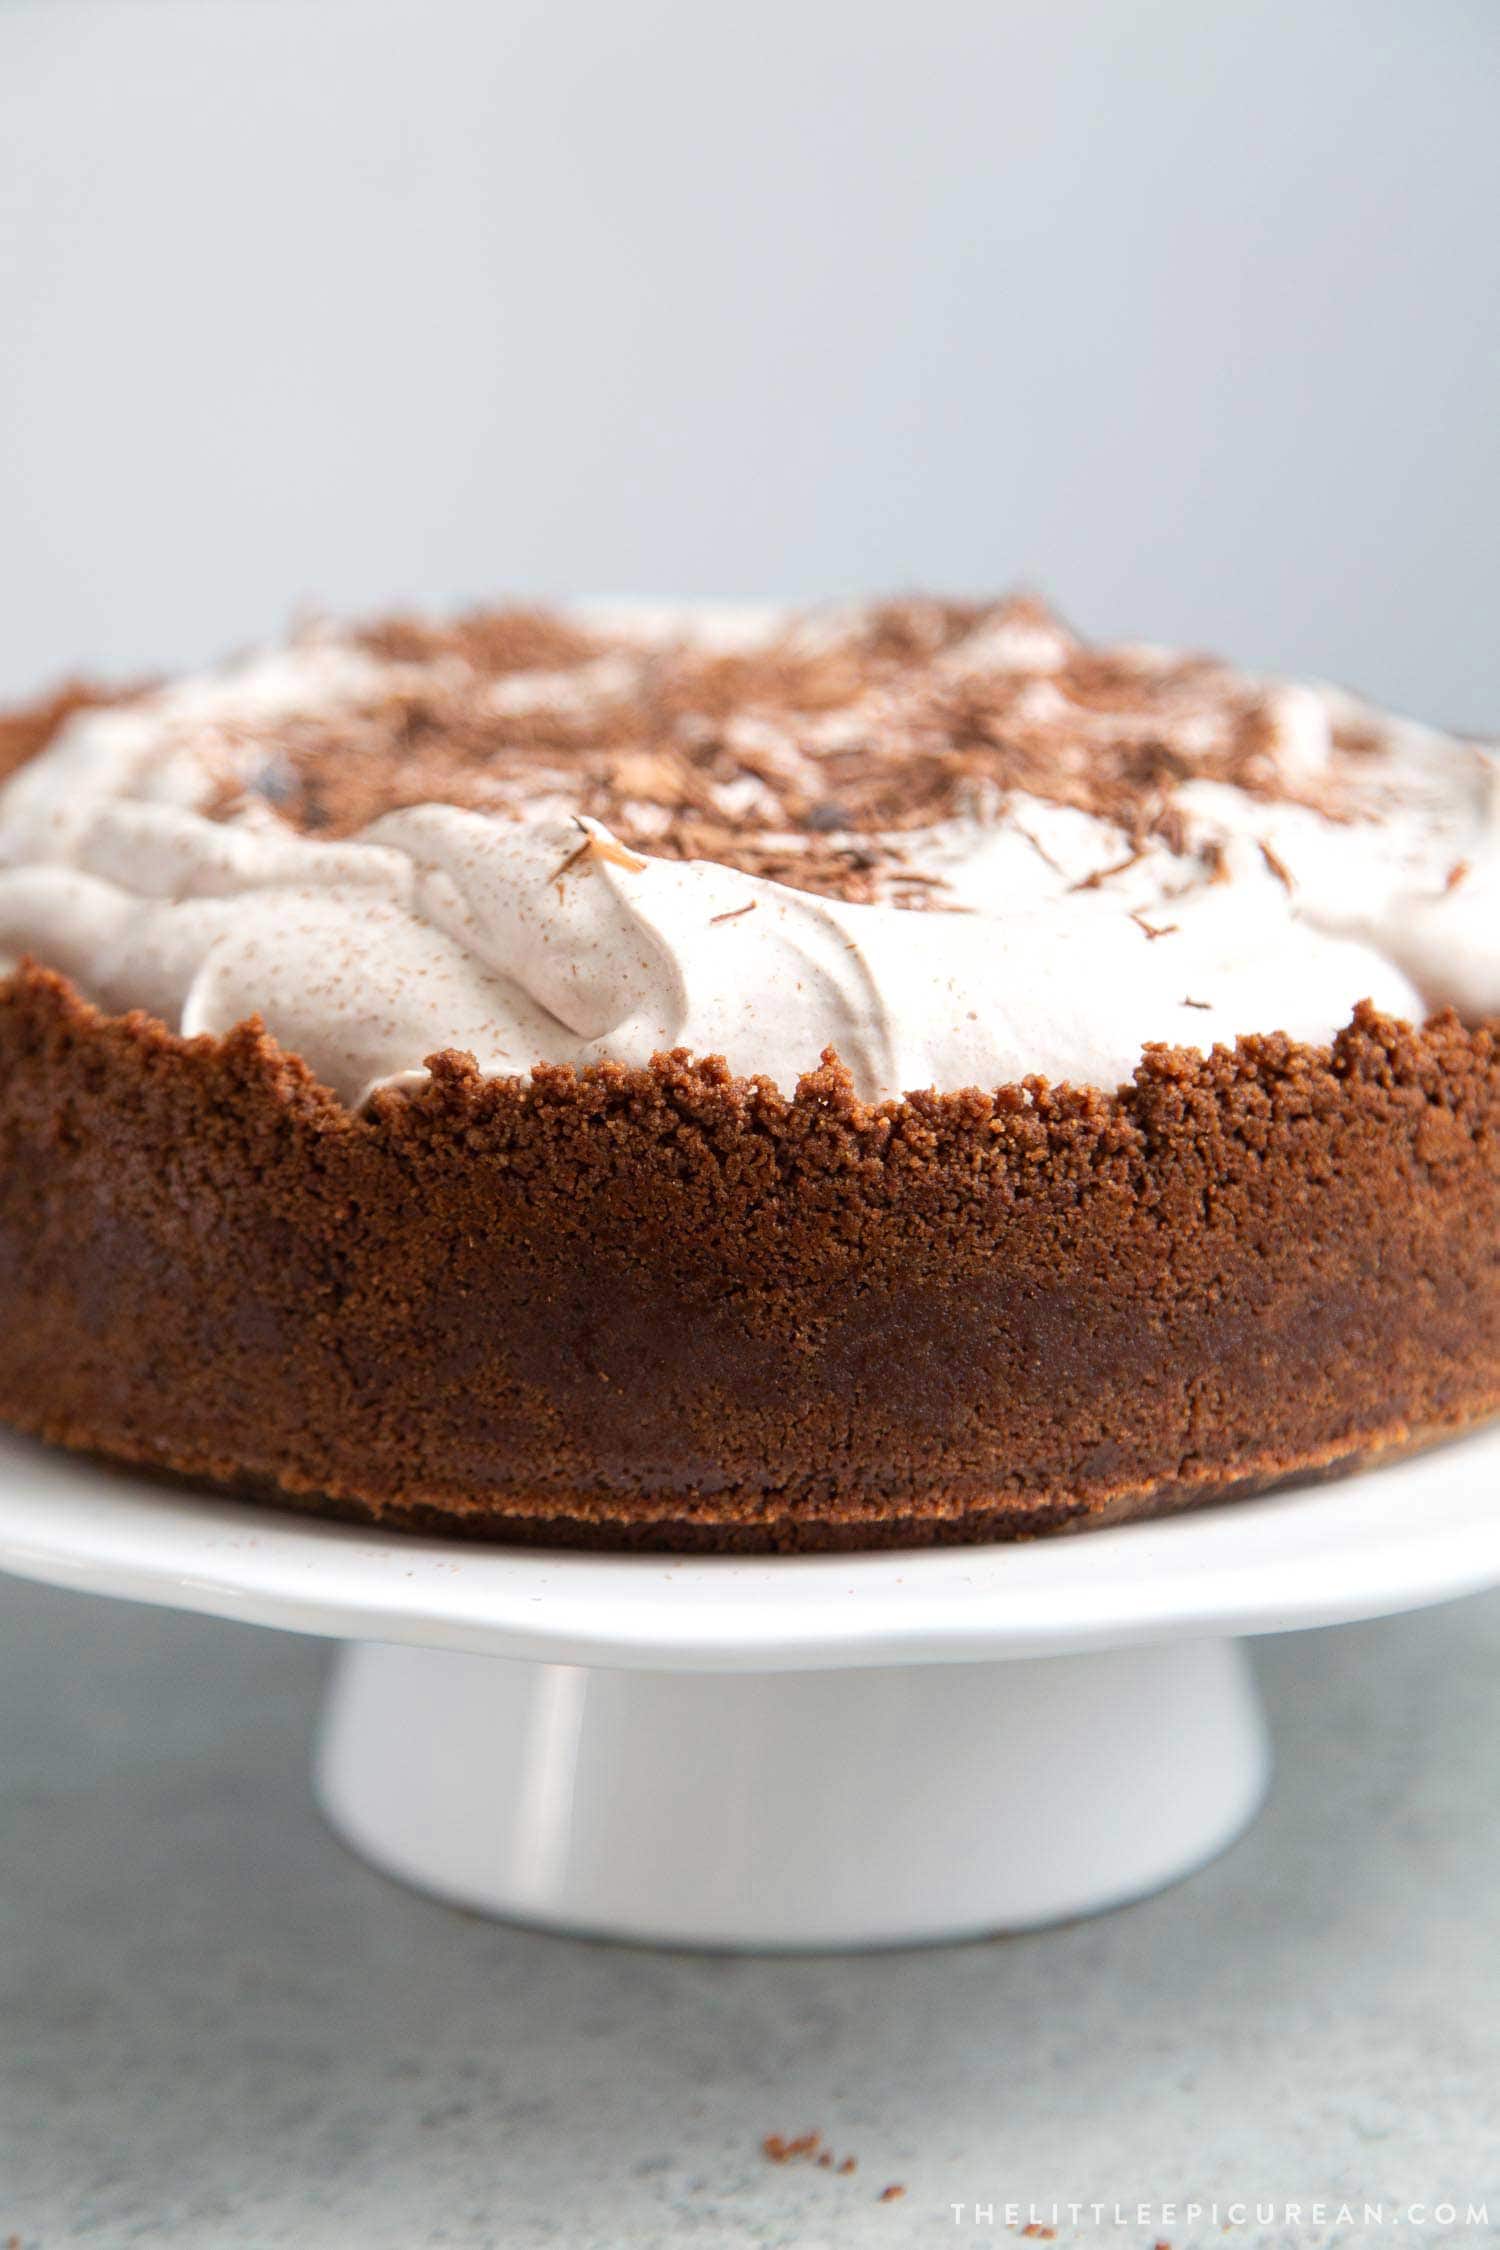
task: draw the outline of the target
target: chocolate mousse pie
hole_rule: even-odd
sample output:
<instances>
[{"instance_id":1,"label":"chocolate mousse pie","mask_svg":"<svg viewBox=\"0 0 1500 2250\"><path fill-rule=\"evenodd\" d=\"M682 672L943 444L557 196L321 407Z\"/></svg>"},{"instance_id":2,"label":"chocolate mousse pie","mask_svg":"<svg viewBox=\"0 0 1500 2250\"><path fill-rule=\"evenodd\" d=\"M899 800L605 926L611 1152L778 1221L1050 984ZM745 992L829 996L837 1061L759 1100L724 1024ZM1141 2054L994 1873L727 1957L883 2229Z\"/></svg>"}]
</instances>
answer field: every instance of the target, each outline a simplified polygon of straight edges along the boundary
<instances>
[{"instance_id":1,"label":"chocolate mousse pie","mask_svg":"<svg viewBox=\"0 0 1500 2250\"><path fill-rule=\"evenodd\" d=\"M784 1549L1006 1539L1148 1515L1370 1461L1465 1429L1500 1408L1500 766L1492 749L1381 714L1338 688L1268 681L1150 645L1091 646L1034 602L911 601L800 613L575 609L305 630L287 646L163 688L66 692L0 723L0 1417L43 1438L278 1503L430 1532L660 1549Z\"/></svg>"}]
</instances>

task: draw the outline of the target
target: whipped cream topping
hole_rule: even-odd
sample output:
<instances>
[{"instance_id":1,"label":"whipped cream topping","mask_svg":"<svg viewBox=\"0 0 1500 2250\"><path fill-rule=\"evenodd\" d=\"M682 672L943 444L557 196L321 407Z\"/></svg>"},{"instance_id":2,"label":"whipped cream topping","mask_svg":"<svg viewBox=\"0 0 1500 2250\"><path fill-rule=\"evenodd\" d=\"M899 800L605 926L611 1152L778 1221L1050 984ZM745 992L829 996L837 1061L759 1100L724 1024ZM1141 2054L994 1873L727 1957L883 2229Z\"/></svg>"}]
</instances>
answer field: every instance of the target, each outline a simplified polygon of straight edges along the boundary
<instances>
[{"instance_id":1,"label":"whipped cream topping","mask_svg":"<svg viewBox=\"0 0 1500 2250\"><path fill-rule=\"evenodd\" d=\"M682 854L638 746L615 761L620 816L606 821L571 786L567 751L550 751L487 804L482 761L461 802L398 802L348 833L321 833L286 816L286 742L297 745L303 783L319 727L341 727L341 758L358 760L362 715L433 687L463 690L516 726L535 712L600 745L647 671L687 638L718 652L772 646L833 657L866 630L861 614L592 613L578 658L479 678L462 649L399 653L323 631L207 676L78 714L0 790L0 962L30 956L65 973L105 1009L145 1008L185 1034L221 1033L253 1014L351 1105L383 1086L416 1083L435 1051L468 1050L485 1073L523 1074L538 1062L639 1064L680 1045L788 1089L833 1046L865 1098L1044 1077L1111 1089L1129 1077L1147 1041L1202 1048L1259 1030L1324 1044L1363 999L1409 1020L1450 1004L1470 1020L1500 1013L1500 770L1492 750L1375 713L1334 687L1253 682L1148 648L1110 651L1104 689L1066 671L1081 645L1029 604L969 616L924 663L925 694L1001 684L1017 738L1056 740L1058 787L1033 757L1028 788L977 777L931 819L882 829L836 808L777 830L790 775L808 803L812 768L858 776L860 743L917 726L897 676L857 681L834 708L733 712L744 770L716 783L710 811L725 834L744 821L781 857L740 866ZM757 872L821 838L838 823L866 896L843 897ZM1094 744L1137 741L1151 768L1151 820L1085 786ZM1220 738L1226 698L1258 728L1254 787L1226 778ZM1118 709L1105 689L1142 682Z\"/></svg>"}]
</instances>

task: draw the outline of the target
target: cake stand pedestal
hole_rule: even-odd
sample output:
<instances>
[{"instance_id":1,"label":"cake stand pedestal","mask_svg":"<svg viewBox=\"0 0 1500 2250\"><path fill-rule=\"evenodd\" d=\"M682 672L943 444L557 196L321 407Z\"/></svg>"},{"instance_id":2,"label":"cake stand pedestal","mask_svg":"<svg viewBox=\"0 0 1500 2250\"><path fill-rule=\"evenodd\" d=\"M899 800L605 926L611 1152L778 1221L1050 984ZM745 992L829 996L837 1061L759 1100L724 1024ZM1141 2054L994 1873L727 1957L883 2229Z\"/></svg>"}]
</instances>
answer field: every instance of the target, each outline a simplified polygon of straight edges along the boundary
<instances>
[{"instance_id":1,"label":"cake stand pedestal","mask_svg":"<svg viewBox=\"0 0 1500 2250\"><path fill-rule=\"evenodd\" d=\"M316 1788L329 1819L356 1850L390 1873L470 1908L568 1930L658 1943L779 1949L919 1942L1035 1926L1139 1897L1194 1869L1239 1834L1263 1796L1270 1764L1243 1636L1415 1608L1500 1581L1500 1429L1356 1477L1165 1521L1021 1546L779 1559L582 1555L412 1539L209 1499L0 1436L0 1566L26 1577L344 1639L320 1735Z\"/></svg>"},{"instance_id":2,"label":"cake stand pedestal","mask_svg":"<svg viewBox=\"0 0 1500 2250\"><path fill-rule=\"evenodd\" d=\"M1203 1862L1239 1832L1260 1801L1269 1768L1263 1729L1245 1658L1233 1642L1199 1642L1030 1661L717 1676L513 1662L461 1653L357 1644L339 1660L320 1746L318 1792L333 1824L365 1857L422 1888L512 1918L659 1942L770 1947L893 1943L1048 1922L1146 1893Z\"/></svg>"}]
</instances>

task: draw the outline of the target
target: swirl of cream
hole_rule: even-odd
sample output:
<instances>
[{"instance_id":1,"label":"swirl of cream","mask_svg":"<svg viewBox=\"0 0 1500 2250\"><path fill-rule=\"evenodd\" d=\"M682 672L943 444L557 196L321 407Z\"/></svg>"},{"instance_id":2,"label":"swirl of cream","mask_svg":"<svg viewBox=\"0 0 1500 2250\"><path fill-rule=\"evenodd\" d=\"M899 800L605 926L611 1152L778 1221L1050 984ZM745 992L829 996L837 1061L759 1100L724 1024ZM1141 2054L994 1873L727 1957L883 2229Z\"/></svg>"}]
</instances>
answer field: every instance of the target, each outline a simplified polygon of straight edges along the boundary
<instances>
[{"instance_id":1,"label":"swirl of cream","mask_svg":"<svg viewBox=\"0 0 1500 2250\"><path fill-rule=\"evenodd\" d=\"M789 1087L832 1045L866 1097L1011 1082L1031 1074L1111 1089L1131 1074L1147 1041L1202 1046L1258 1029L1326 1042L1363 998L1410 1019L1450 1000L1471 1016L1500 1011L1500 875L1493 759L1417 729L1393 735L1380 777L1388 809L1350 822L1189 779L1177 798L1195 835L1219 841L1222 880L1209 882L1161 847L1119 869L1120 833L1095 816L1023 797L922 838L956 906L925 912L822 898L711 863L669 860L622 848L604 827L539 805L520 818L426 804L385 815L344 841L297 834L263 804L224 820L203 811L223 773L226 715L247 767L256 756L255 718L365 697L381 670L359 652L321 643L132 705L81 715L0 793L0 958L38 957L108 1009L146 1008L186 1033L223 1032L252 1013L350 1104L419 1075L428 1055L457 1047L490 1073L523 1073L539 1062L644 1061L678 1045ZM194 726L215 729L215 765L194 755ZM1317 757L1316 726L1303 710L1300 756Z\"/></svg>"}]
</instances>

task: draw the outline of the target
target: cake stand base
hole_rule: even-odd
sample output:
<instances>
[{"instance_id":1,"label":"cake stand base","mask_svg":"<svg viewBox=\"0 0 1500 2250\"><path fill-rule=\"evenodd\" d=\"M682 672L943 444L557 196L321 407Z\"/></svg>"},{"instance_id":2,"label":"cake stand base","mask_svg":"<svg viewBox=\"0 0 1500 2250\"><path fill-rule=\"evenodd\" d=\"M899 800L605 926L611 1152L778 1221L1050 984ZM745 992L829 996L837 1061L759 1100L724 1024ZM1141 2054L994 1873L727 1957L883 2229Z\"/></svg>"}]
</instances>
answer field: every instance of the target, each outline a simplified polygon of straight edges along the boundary
<instances>
[{"instance_id":1,"label":"cake stand base","mask_svg":"<svg viewBox=\"0 0 1500 2250\"><path fill-rule=\"evenodd\" d=\"M1255 1811L1269 1764L1242 1638L1405 1611L1500 1583L1500 1424L1450 1445L1318 1484L1153 1521L1016 1544L781 1557L590 1554L428 1539L280 1513L122 1473L0 1433L0 1567L48 1583L170 1605L345 1641L324 1724L317 1784L331 1820L355 1848L391 1874L477 1910L596 1935L693 1946L779 1949L911 1943L1033 1927L1139 1897L1192 1870L1229 1842Z\"/></svg>"},{"instance_id":2,"label":"cake stand base","mask_svg":"<svg viewBox=\"0 0 1500 2250\"><path fill-rule=\"evenodd\" d=\"M317 1791L332 1825L355 1850L398 1879L484 1913L596 1936L697 1947L792 1949L918 1943L1036 1927L1138 1898L1194 1870L1235 1838L1261 1803L1270 1767L1250 1664L1235 1641L1191 1641L1050 1658L819 1671L713 1673L613 1669L359 1642L339 1657L318 1752Z\"/></svg>"}]
</instances>

